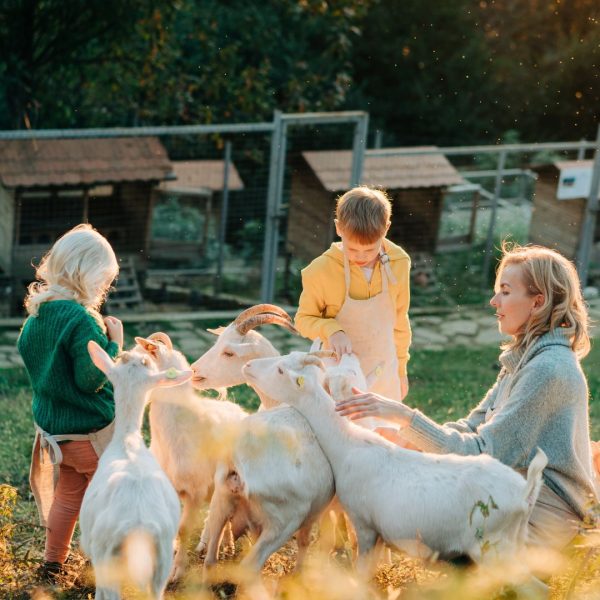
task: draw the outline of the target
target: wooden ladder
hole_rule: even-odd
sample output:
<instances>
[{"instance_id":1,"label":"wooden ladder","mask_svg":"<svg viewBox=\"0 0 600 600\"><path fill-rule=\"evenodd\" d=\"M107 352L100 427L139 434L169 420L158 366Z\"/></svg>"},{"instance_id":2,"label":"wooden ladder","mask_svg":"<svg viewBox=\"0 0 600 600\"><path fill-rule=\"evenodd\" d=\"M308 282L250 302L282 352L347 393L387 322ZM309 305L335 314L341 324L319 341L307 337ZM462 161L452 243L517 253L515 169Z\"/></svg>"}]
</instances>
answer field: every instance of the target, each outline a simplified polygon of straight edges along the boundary
<instances>
[{"instance_id":1,"label":"wooden ladder","mask_svg":"<svg viewBox=\"0 0 600 600\"><path fill-rule=\"evenodd\" d=\"M116 311L137 309L142 307L143 299L136 274L134 262L132 257L127 257L121 260L119 275L113 290L110 293L106 302L106 308L109 313Z\"/></svg>"}]
</instances>

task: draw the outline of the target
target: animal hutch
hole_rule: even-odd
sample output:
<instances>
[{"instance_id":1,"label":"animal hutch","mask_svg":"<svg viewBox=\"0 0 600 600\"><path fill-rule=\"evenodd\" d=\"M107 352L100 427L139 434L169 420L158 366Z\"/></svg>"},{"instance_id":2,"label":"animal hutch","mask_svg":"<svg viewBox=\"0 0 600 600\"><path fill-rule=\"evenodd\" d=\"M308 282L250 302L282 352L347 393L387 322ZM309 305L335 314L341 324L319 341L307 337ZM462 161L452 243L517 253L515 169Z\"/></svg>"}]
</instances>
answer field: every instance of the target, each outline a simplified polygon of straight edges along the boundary
<instances>
[{"instance_id":1,"label":"animal hutch","mask_svg":"<svg viewBox=\"0 0 600 600\"><path fill-rule=\"evenodd\" d=\"M13 306L21 304L25 284L34 279L34 267L59 236L78 223L88 222L107 237L121 261L131 261L136 269L144 269L148 251L153 189L157 183L171 177L172 168L165 149L156 137L125 137L121 138L15 140L0 141L0 273L12 280Z\"/></svg>"},{"instance_id":2,"label":"animal hutch","mask_svg":"<svg viewBox=\"0 0 600 600\"><path fill-rule=\"evenodd\" d=\"M393 218L388 237L412 253L433 253L438 243L438 234L445 192L449 186L466 183L442 153L422 155L382 156L366 156L361 183L385 189L392 200ZM351 176L352 151L309 151L301 154L293 165L287 227L286 249L290 255L304 262L308 262L327 249L335 238L333 220L336 198L348 188ZM413 148L418 150L431 148Z\"/></svg>"},{"instance_id":3,"label":"animal hutch","mask_svg":"<svg viewBox=\"0 0 600 600\"><path fill-rule=\"evenodd\" d=\"M593 160L579 160L577 161L559 161L533 168L538 175L533 202L533 207L529 235L529 242L554 248L570 259L575 260L579 247L580 236L585 217L587 200L590 191ZM596 226L594 244L600 241L600 227Z\"/></svg>"},{"instance_id":4,"label":"animal hutch","mask_svg":"<svg viewBox=\"0 0 600 600\"><path fill-rule=\"evenodd\" d=\"M209 241L218 239L219 224L224 215L222 208L225 162L221 160L194 160L192 161L171 161L174 179L161 182L157 190L150 251L153 263L155 257L159 259L161 264L192 265L205 257ZM230 162L227 183L229 192L237 192L244 189L244 185L234 164Z\"/></svg>"}]
</instances>

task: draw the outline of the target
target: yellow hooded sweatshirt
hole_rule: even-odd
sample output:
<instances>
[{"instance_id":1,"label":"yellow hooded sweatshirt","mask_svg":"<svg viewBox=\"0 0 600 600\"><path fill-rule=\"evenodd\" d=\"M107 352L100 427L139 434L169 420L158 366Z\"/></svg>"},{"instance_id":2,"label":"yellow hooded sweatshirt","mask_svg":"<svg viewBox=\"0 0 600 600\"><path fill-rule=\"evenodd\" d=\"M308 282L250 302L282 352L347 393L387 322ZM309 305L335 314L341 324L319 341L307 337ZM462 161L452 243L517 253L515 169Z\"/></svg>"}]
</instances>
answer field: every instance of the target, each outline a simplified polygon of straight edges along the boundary
<instances>
[{"instance_id":1,"label":"yellow hooded sweatshirt","mask_svg":"<svg viewBox=\"0 0 600 600\"><path fill-rule=\"evenodd\" d=\"M343 329L335 318L345 300L344 257L340 242L334 242L329 249L311 262L302 272L302 291L299 301L299 307L295 320L295 325L302 335L313 340L318 337L322 340L328 340L332 334ZM394 329L394 337L399 367L399 377L407 376L408 349L411 341L411 333L408 315L410 299L410 258L404 250L387 239L383 239L384 249L389 256L391 269L396 279L396 284L389 283L389 291L396 310L395 322L388 325ZM359 300L369 299L382 292L381 265L378 260L369 283L361 268L354 263L350 263L351 276L350 283L350 297Z\"/></svg>"}]
</instances>

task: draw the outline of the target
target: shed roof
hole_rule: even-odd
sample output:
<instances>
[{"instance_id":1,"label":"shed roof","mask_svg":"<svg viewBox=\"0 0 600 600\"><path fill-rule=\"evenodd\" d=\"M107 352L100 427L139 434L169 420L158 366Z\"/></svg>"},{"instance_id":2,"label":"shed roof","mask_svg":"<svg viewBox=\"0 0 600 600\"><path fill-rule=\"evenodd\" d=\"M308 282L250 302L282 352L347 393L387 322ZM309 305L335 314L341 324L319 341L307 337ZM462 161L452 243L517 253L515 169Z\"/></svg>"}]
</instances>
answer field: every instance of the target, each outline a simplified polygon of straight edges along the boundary
<instances>
[{"instance_id":1,"label":"shed roof","mask_svg":"<svg viewBox=\"0 0 600 600\"><path fill-rule=\"evenodd\" d=\"M570 168L593 168L593 160L569 160L567 161L557 161L553 162L553 166L554 166L561 171Z\"/></svg>"},{"instance_id":2,"label":"shed roof","mask_svg":"<svg viewBox=\"0 0 600 600\"><path fill-rule=\"evenodd\" d=\"M132 181L158 181L169 177L172 170L166 151L157 137L124 137L114 138L5 140L0 141L0 180L5 187L20 187L71 186Z\"/></svg>"},{"instance_id":3,"label":"shed roof","mask_svg":"<svg viewBox=\"0 0 600 600\"><path fill-rule=\"evenodd\" d=\"M223 188L223 182L225 162L222 160L196 160L194 161L172 161L173 171L176 179L161 183L161 189L177 192L186 192L194 193L201 189L206 189L214 191L221 191ZM244 189L244 185L234 164L230 162L228 185L230 191L238 191Z\"/></svg>"},{"instance_id":4,"label":"shed roof","mask_svg":"<svg viewBox=\"0 0 600 600\"><path fill-rule=\"evenodd\" d=\"M387 156L366 156L361 183L390 189L397 189L439 187L463 183L463 179L443 154ZM347 189L351 178L352 153L349 149L339 151L309 151L301 153L323 185L328 191L337 192ZM411 148L415 150L435 149L435 146Z\"/></svg>"}]
</instances>

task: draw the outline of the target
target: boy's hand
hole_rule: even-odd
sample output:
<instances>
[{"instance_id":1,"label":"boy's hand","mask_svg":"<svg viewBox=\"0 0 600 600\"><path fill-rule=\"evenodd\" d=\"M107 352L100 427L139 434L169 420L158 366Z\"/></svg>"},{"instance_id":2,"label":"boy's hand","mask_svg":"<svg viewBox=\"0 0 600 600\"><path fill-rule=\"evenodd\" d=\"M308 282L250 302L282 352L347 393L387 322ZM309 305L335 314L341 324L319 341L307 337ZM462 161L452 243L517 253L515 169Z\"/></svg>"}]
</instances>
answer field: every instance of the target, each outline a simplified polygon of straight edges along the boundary
<instances>
[{"instance_id":1,"label":"boy's hand","mask_svg":"<svg viewBox=\"0 0 600 600\"><path fill-rule=\"evenodd\" d=\"M400 376L400 399L402 402L408 393L409 389L409 384L408 377L406 376Z\"/></svg>"},{"instance_id":2,"label":"boy's hand","mask_svg":"<svg viewBox=\"0 0 600 600\"><path fill-rule=\"evenodd\" d=\"M118 345L121 350L123 346L123 327L122 322L118 319L112 316L108 316L103 319L107 329L107 337Z\"/></svg>"},{"instance_id":3,"label":"boy's hand","mask_svg":"<svg viewBox=\"0 0 600 600\"><path fill-rule=\"evenodd\" d=\"M350 339L344 331L337 331L329 337L329 343L330 347L336 354L339 360L343 354L352 354L352 345Z\"/></svg>"}]
</instances>

